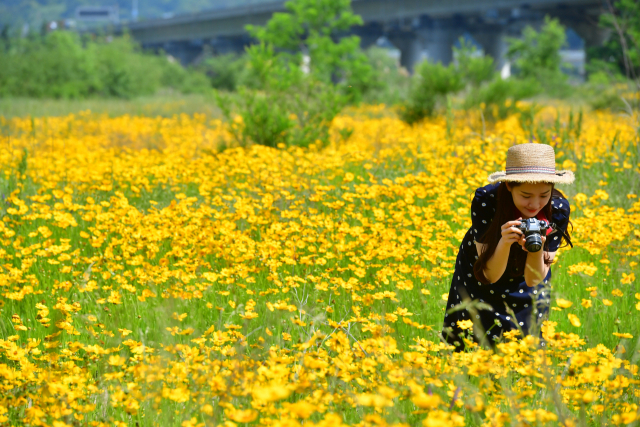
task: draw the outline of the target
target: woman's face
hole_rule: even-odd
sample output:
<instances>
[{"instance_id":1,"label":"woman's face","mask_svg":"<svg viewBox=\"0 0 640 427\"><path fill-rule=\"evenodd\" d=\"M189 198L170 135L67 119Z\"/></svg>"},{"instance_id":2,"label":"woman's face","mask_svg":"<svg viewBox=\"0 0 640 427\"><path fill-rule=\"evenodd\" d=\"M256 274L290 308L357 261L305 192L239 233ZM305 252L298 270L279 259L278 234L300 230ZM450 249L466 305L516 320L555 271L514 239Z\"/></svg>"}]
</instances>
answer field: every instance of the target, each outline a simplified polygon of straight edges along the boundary
<instances>
[{"instance_id":1,"label":"woman's face","mask_svg":"<svg viewBox=\"0 0 640 427\"><path fill-rule=\"evenodd\" d=\"M535 217L538 213L549 201L552 191L552 184L546 183L538 183L534 184L528 183L524 183L513 187L507 183L507 189L511 192L514 203L517 209L523 214L523 218L530 218Z\"/></svg>"}]
</instances>

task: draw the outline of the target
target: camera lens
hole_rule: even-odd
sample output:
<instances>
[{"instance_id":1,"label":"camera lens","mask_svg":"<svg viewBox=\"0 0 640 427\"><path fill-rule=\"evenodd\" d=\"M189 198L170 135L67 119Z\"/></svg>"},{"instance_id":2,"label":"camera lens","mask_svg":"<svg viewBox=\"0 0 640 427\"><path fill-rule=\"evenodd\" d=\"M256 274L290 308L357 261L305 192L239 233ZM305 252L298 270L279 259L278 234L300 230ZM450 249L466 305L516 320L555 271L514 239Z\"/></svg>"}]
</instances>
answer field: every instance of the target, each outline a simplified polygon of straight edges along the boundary
<instances>
[{"instance_id":1,"label":"camera lens","mask_svg":"<svg viewBox=\"0 0 640 427\"><path fill-rule=\"evenodd\" d=\"M536 233L527 236L525 243L525 248L530 252L538 252L542 247L542 242L540 234Z\"/></svg>"}]
</instances>

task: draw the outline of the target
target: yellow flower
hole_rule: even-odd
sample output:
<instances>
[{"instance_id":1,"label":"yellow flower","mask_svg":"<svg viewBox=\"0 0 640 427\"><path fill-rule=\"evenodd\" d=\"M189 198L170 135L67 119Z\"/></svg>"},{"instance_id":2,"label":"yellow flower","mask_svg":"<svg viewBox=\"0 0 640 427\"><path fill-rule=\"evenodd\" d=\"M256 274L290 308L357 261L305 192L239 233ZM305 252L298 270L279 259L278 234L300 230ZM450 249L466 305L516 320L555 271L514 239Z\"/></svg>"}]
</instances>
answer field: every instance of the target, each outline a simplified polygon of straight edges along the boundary
<instances>
[{"instance_id":1,"label":"yellow flower","mask_svg":"<svg viewBox=\"0 0 640 427\"><path fill-rule=\"evenodd\" d=\"M586 390L582 396L582 398L581 398L584 403L589 403L593 402L596 398L596 394L591 390Z\"/></svg>"},{"instance_id":2,"label":"yellow flower","mask_svg":"<svg viewBox=\"0 0 640 427\"><path fill-rule=\"evenodd\" d=\"M357 395L356 400L359 405L366 406L370 406L378 408L387 407L393 407L393 401L386 397L378 394L372 393L362 393Z\"/></svg>"},{"instance_id":3,"label":"yellow flower","mask_svg":"<svg viewBox=\"0 0 640 427\"><path fill-rule=\"evenodd\" d=\"M592 307L592 301L589 299L582 299L581 305L585 308L589 308Z\"/></svg>"},{"instance_id":4,"label":"yellow flower","mask_svg":"<svg viewBox=\"0 0 640 427\"><path fill-rule=\"evenodd\" d=\"M256 388L252 391L252 395L254 399L270 402L281 400L287 398L291 394L291 390L287 386L283 384L272 384L272 385L261 387Z\"/></svg>"},{"instance_id":5,"label":"yellow flower","mask_svg":"<svg viewBox=\"0 0 640 427\"><path fill-rule=\"evenodd\" d=\"M567 315L570 322L574 327L580 327L581 325L580 319L575 315L570 313Z\"/></svg>"},{"instance_id":6,"label":"yellow flower","mask_svg":"<svg viewBox=\"0 0 640 427\"><path fill-rule=\"evenodd\" d=\"M464 417L454 412L445 411L439 410L430 411L426 419L422 423L424 427L462 427L465 426Z\"/></svg>"},{"instance_id":7,"label":"yellow flower","mask_svg":"<svg viewBox=\"0 0 640 427\"><path fill-rule=\"evenodd\" d=\"M602 301L605 306L609 306L613 305L613 302L612 301L607 299L603 299Z\"/></svg>"},{"instance_id":8,"label":"yellow flower","mask_svg":"<svg viewBox=\"0 0 640 427\"><path fill-rule=\"evenodd\" d=\"M438 407L442 402L441 398L437 395L433 394L431 395L421 392L411 397L411 401L419 408L424 409L433 409Z\"/></svg>"},{"instance_id":9,"label":"yellow flower","mask_svg":"<svg viewBox=\"0 0 640 427\"><path fill-rule=\"evenodd\" d=\"M179 314L175 312L172 314L172 318L181 322L188 316L187 313L185 313Z\"/></svg>"},{"instance_id":10,"label":"yellow flower","mask_svg":"<svg viewBox=\"0 0 640 427\"><path fill-rule=\"evenodd\" d=\"M196 417L192 417L190 420L186 420L181 423L181 427L204 427L205 424L203 423L197 423L197 419Z\"/></svg>"},{"instance_id":11,"label":"yellow flower","mask_svg":"<svg viewBox=\"0 0 640 427\"><path fill-rule=\"evenodd\" d=\"M632 339L633 337L634 336L628 333L613 333L614 336L625 339Z\"/></svg>"},{"instance_id":12,"label":"yellow flower","mask_svg":"<svg viewBox=\"0 0 640 427\"><path fill-rule=\"evenodd\" d=\"M299 418L306 419L310 417L313 413L317 411L317 407L303 400L296 402L287 406L286 410Z\"/></svg>"},{"instance_id":13,"label":"yellow flower","mask_svg":"<svg viewBox=\"0 0 640 427\"><path fill-rule=\"evenodd\" d=\"M543 424L548 422L557 420L557 415L551 412L545 410L541 408L534 410L524 409L520 410L519 418L525 420L530 423L535 423L539 422Z\"/></svg>"},{"instance_id":14,"label":"yellow flower","mask_svg":"<svg viewBox=\"0 0 640 427\"><path fill-rule=\"evenodd\" d=\"M462 321L457 321L457 323L458 327L464 330L469 329L473 327L473 322L470 320L460 320Z\"/></svg>"},{"instance_id":15,"label":"yellow flower","mask_svg":"<svg viewBox=\"0 0 640 427\"><path fill-rule=\"evenodd\" d=\"M258 416L258 412L252 409L247 409L243 410L237 409L230 412L228 416L231 420L240 423L249 423L255 420Z\"/></svg>"},{"instance_id":16,"label":"yellow flower","mask_svg":"<svg viewBox=\"0 0 640 427\"><path fill-rule=\"evenodd\" d=\"M635 274L632 272L627 275L626 273L622 273L623 278L620 281L620 283L625 284L630 284L635 281Z\"/></svg>"},{"instance_id":17,"label":"yellow flower","mask_svg":"<svg viewBox=\"0 0 640 427\"><path fill-rule=\"evenodd\" d=\"M570 307L574 304L572 302L565 299L559 298L556 299L556 304L560 307L565 309Z\"/></svg>"},{"instance_id":18,"label":"yellow flower","mask_svg":"<svg viewBox=\"0 0 640 427\"><path fill-rule=\"evenodd\" d=\"M108 364L112 366L119 366L123 365L126 361L127 360L123 357L119 355L112 355L114 356L110 356L108 360Z\"/></svg>"},{"instance_id":19,"label":"yellow flower","mask_svg":"<svg viewBox=\"0 0 640 427\"><path fill-rule=\"evenodd\" d=\"M574 265L569 266L568 271L570 275L581 273L589 276L593 276L598 269L593 263L587 263L581 262Z\"/></svg>"}]
</instances>

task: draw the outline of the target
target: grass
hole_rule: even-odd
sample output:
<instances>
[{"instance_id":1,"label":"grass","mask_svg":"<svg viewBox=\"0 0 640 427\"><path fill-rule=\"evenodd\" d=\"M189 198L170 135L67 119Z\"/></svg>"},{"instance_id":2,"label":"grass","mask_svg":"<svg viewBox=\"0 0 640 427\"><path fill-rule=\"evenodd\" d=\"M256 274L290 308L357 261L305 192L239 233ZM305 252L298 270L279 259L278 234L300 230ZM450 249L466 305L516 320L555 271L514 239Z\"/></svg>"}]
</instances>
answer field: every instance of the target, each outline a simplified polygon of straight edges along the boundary
<instances>
[{"instance_id":1,"label":"grass","mask_svg":"<svg viewBox=\"0 0 640 427\"><path fill-rule=\"evenodd\" d=\"M616 421L640 402L637 390L623 379L638 380L638 284L630 276L638 271L640 221L638 203L640 157L636 118L585 113L578 127L577 111L544 109L529 121L513 116L480 134L481 120L472 113L460 113L408 128L380 107L355 111L336 119L330 146L279 150L262 147L216 149L229 138L220 122L210 117L99 117L90 115L2 120L1 174L0 282L2 286L0 380L7 393L0 410L12 424L46 422L177 426L290 422L364 424L459 425L561 423L565 417L580 426ZM495 354L478 349L454 355L438 339L460 234L470 226L469 207L471 195L489 173L501 168L508 145L533 139L555 144L558 163L576 169L576 185L562 189L572 203L575 249L561 251L553 272L551 317L558 335L549 332L548 361L536 342L506 340ZM570 308L558 308L556 297L573 302ZM582 326L573 326L567 314L578 316ZM338 129L354 130L347 139Z\"/></svg>"},{"instance_id":2,"label":"grass","mask_svg":"<svg viewBox=\"0 0 640 427\"><path fill-rule=\"evenodd\" d=\"M102 98L90 99L45 99L23 98L0 98L0 115L6 118L17 117L58 117L89 111L99 115L105 114L111 117L121 116L126 114L131 115L155 117L171 117L176 114L188 114L201 113L213 117L220 117L220 112L215 103L215 97L211 94L190 94L186 95L164 90L155 95L129 99L106 99Z\"/></svg>"}]
</instances>

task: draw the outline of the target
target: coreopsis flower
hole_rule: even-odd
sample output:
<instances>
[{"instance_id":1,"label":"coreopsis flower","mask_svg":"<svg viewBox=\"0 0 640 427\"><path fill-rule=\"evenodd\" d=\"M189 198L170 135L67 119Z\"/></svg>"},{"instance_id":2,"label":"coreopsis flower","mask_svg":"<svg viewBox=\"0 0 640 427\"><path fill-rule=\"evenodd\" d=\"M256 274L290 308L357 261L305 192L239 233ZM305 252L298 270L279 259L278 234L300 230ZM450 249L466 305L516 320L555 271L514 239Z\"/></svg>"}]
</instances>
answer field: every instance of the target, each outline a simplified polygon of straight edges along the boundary
<instances>
[{"instance_id":1,"label":"coreopsis flower","mask_svg":"<svg viewBox=\"0 0 640 427\"><path fill-rule=\"evenodd\" d=\"M464 330L468 329L473 328L473 322L470 320L463 320L457 322L458 327L459 327Z\"/></svg>"},{"instance_id":2,"label":"coreopsis flower","mask_svg":"<svg viewBox=\"0 0 640 427\"><path fill-rule=\"evenodd\" d=\"M574 314L569 313L567 316L571 324L575 327L580 327L581 325L580 319Z\"/></svg>"},{"instance_id":3,"label":"coreopsis flower","mask_svg":"<svg viewBox=\"0 0 640 427\"><path fill-rule=\"evenodd\" d=\"M556 299L556 305L557 303L558 307L565 308L565 309L570 307L574 304L572 302L565 299L559 298Z\"/></svg>"}]
</instances>

